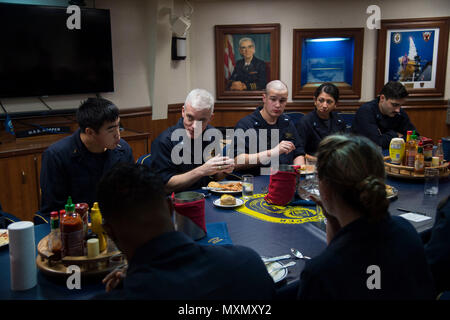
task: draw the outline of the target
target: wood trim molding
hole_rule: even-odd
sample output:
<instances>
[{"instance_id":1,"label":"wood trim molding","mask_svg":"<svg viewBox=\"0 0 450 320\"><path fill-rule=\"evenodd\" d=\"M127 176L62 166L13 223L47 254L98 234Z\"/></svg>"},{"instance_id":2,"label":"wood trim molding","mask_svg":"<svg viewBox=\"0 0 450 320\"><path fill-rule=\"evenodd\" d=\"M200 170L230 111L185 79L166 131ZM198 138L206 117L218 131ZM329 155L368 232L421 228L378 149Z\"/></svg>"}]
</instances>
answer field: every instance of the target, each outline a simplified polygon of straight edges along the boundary
<instances>
[{"instance_id":1,"label":"wood trim molding","mask_svg":"<svg viewBox=\"0 0 450 320\"><path fill-rule=\"evenodd\" d=\"M182 108L184 104L185 103L180 103L176 104L172 104L168 105L168 113L176 113L180 112L181 113Z\"/></svg>"},{"instance_id":2,"label":"wood trim molding","mask_svg":"<svg viewBox=\"0 0 450 320\"><path fill-rule=\"evenodd\" d=\"M224 112L247 111L252 111L259 106L262 105L262 101L257 101L253 102L216 102L214 108L215 111ZM419 109L423 108L432 109L445 109L449 105L447 100L440 99L438 100L408 100L406 105L402 108L409 109ZM150 105L145 107L139 107L120 110L120 118L131 118L141 116L152 116L152 108ZM52 118L61 117L57 120L55 119L44 121L44 123L51 123L55 125L64 125L76 122L74 110L73 114L39 116L41 117L34 116L29 118ZM313 102L312 99L309 101L296 101L287 103L285 111L307 111L313 109ZM339 101L338 110L355 110L368 101L363 101L359 102L355 101ZM168 104L168 113L179 113L184 103Z\"/></svg>"},{"instance_id":3,"label":"wood trim molding","mask_svg":"<svg viewBox=\"0 0 450 320\"><path fill-rule=\"evenodd\" d=\"M152 115L152 107L150 106L146 106L148 107L140 107L125 109L121 109L119 110L121 119L122 118L126 118L131 117L148 115Z\"/></svg>"},{"instance_id":4,"label":"wood trim molding","mask_svg":"<svg viewBox=\"0 0 450 320\"><path fill-rule=\"evenodd\" d=\"M262 102L230 102L226 103L216 103L214 109L216 111L226 112L231 111L253 111L258 106L262 105ZM440 109L447 108L448 102L445 100L415 100L407 101L407 104L402 108L409 109L420 109L424 108L431 109ZM291 102L287 103L285 110L289 112L290 111L308 111L313 110L313 101ZM339 110L348 111L356 111L360 106L369 101L354 102L356 101L339 101L338 108Z\"/></svg>"}]
</instances>

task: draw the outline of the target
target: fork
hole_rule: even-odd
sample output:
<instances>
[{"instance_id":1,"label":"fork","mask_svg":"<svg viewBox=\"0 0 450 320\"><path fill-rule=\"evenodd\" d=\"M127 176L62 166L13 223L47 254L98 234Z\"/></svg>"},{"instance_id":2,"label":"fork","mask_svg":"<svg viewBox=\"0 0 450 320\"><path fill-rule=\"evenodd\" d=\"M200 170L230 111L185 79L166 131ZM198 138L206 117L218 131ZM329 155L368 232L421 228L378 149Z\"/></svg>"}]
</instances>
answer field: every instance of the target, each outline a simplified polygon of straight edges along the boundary
<instances>
[{"instance_id":1,"label":"fork","mask_svg":"<svg viewBox=\"0 0 450 320\"><path fill-rule=\"evenodd\" d=\"M291 262L289 263L288 263L284 265L276 267L270 270L269 273L275 272L281 270L295 265L297 263L295 262Z\"/></svg>"}]
</instances>

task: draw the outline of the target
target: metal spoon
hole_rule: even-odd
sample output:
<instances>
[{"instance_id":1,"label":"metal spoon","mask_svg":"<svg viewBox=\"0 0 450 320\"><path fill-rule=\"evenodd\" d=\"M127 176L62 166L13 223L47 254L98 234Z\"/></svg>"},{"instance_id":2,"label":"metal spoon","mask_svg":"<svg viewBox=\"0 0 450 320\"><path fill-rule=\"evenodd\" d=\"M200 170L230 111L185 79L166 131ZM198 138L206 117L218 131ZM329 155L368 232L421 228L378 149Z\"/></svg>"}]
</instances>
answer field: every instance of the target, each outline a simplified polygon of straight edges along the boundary
<instances>
[{"instance_id":1,"label":"metal spoon","mask_svg":"<svg viewBox=\"0 0 450 320\"><path fill-rule=\"evenodd\" d=\"M291 255L287 254L287 255L278 256L269 258L265 257L262 257L263 262L267 263L274 262L280 260L287 259L291 259Z\"/></svg>"},{"instance_id":2,"label":"metal spoon","mask_svg":"<svg viewBox=\"0 0 450 320\"><path fill-rule=\"evenodd\" d=\"M305 256L298 250L294 248L292 248L290 249L292 254L299 259L311 259L310 257L306 256Z\"/></svg>"}]
</instances>

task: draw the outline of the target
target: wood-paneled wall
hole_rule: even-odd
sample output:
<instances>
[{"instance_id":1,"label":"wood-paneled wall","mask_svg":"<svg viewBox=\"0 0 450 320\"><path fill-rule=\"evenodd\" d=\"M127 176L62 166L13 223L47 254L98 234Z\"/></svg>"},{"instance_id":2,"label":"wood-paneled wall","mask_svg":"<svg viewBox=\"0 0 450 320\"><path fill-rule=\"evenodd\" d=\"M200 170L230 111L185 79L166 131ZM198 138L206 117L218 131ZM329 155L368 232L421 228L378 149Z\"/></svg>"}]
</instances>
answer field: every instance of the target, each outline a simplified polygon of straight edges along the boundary
<instances>
[{"instance_id":1,"label":"wood-paneled wall","mask_svg":"<svg viewBox=\"0 0 450 320\"><path fill-rule=\"evenodd\" d=\"M403 107L408 114L412 122L421 134L433 139L435 141L440 138L450 136L450 126L446 124L447 105L447 101L443 100L434 100L432 101L410 101ZM221 103L219 102L215 104L214 115L211 125L218 127L233 127L240 119L254 111L256 107L261 103L250 103L246 102L242 103ZM168 119L152 121L151 120L147 131L150 132L153 139L168 127L174 125L181 116L181 112L182 104L169 105ZM313 107L312 102L288 103L285 112L298 112L307 113L313 111ZM353 102L347 103L342 101L338 107L338 111L344 111L355 112L363 103Z\"/></svg>"},{"instance_id":2,"label":"wood-paneled wall","mask_svg":"<svg viewBox=\"0 0 450 320\"><path fill-rule=\"evenodd\" d=\"M443 100L435 100L431 101L410 101L404 108L420 133L434 140L438 139L442 137L450 136L450 126L446 125L447 101ZM167 128L175 124L181 116L182 103L169 105L168 112L168 118L160 120L152 120L152 112L151 107L147 107L132 109L125 109L121 111L121 124L127 129L142 132L150 133L149 139L149 144L162 132ZM254 111L256 107L261 104L258 102L234 102L230 103L219 102L215 103L214 117L211 125L218 127L233 127L240 119ZM29 123L44 125L68 125L74 130L77 126L74 115L67 115L65 116L54 116L42 118L36 118L13 120L16 131L27 127ZM292 111L307 113L313 110L312 101L310 102L292 102L287 104L286 108L286 112L294 112ZM362 103L354 102L340 102L338 110L355 112ZM6 133L1 122L0 125L0 141L5 141L5 139L11 139L11 135Z\"/></svg>"}]
</instances>

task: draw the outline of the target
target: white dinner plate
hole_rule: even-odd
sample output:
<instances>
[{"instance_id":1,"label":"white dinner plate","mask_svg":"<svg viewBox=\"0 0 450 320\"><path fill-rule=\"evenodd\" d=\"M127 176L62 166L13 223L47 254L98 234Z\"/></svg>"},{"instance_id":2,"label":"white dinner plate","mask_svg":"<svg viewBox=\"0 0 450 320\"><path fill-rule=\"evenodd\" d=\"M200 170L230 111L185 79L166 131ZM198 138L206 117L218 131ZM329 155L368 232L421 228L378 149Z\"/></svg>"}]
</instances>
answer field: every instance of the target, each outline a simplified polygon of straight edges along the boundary
<instances>
[{"instance_id":1,"label":"white dinner plate","mask_svg":"<svg viewBox=\"0 0 450 320\"><path fill-rule=\"evenodd\" d=\"M236 198L236 204L234 205L222 205L220 202L220 198L218 199L216 199L213 203L215 206L223 208L233 208L241 206L244 202L242 199Z\"/></svg>"},{"instance_id":2,"label":"white dinner plate","mask_svg":"<svg viewBox=\"0 0 450 320\"><path fill-rule=\"evenodd\" d=\"M280 270L274 271L270 271L276 268L280 267L284 264L282 264L279 262L276 261L274 262L265 263L267 269L269 273L272 277L275 283L277 283L285 279L288 273L288 268L278 269Z\"/></svg>"},{"instance_id":3,"label":"white dinner plate","mask_svg":"<svg viewBox=\"0 0 450 320\"><path fill-rule=\"evenodd\" d=\"M210 191L215 193L222 194L237 194L242 193L242 188L238 191L223 190L221 189L209 188ZM241 183L241 181L219 181L218 183L220 184L235 183Z\"/></svg>"},{"instance_id":4,"label":"white dinner plate","mask_svg":"<svg viewBox=\"0 0 450 320\"><path fill-rule=\"evenodd\" d=\"M0 229L0 248L4 246L7 246L9 243L8 230L6 229Z\"/></svg>"},{"instance_id":5,"label":"white dinner plate","mask_svg":"<svg viewBox=\"0 0 450 320\"><path fill-rule=\"evenodd\" d=\"M396 199L398 196L398 190L394 187L392 187L393 193L391 196L387 196L387 199L392 200Z\"/></svg>"}]
</instances>

